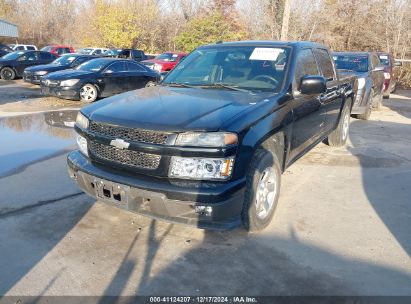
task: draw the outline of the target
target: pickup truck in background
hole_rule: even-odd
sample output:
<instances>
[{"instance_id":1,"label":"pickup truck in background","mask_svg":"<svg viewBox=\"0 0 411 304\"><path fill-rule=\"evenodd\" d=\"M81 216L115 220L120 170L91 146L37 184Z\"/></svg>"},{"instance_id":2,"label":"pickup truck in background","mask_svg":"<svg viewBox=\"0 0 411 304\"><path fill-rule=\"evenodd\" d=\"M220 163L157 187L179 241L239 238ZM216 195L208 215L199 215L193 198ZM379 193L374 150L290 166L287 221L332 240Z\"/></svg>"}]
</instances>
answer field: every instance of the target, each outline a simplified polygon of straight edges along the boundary
<instances>
[{"instance_id":1,"label":"pickup truck in background","mask_svg":"<svg viewBox=\"0 0 411 304\"><path fill-rule=\"evenodd\" d=\"M336 52L332 54L337 70L341 75L346 74L350 75L354 72L358 79L358 89L352 110L352 114L359 118L359 119L368 120L370 116L373 107L377 109L381 109L384 86L384 67L380 61L377 53L373 52Z\"/></svg>"},{"instance_id":2,"label":"pickup truck in background","mask_svg":"<svg viewBox=\"0 0 411 304\"><path fill-rule=\"evenodd\" d=\"M384 67L384 92L383 97L384 99L388 99L391 93L395 92L398 79L399 71L399 66L400 68L403 64L399 61L395 61L395 60L392 54L384 52L378 52L378 55L380 60Z\"/></svg>"},{"instance_id":3,"label":"pickup truck in background","mask_svg":"<svg viewBox=\"0 0 411 304\"><path fill-rule=\"evenodd\" d=\"M323 45L310 42L279 42L245 41L214 44L200 47L185 58L184 62L171 71L159 85L110 97L81 109L77 117L75 127L79 149L68 154L69 174L86 193L100 200L128 210L156 218L212 229L229 229L242 223L248 231L261 230L270 223L278 202L282 172L321 141L326 140L330 146L344 146L348 136L351 109L356 91L356 76L345 76L342 80L336 71L328 49Z\"/></svg>"}]
</instances>

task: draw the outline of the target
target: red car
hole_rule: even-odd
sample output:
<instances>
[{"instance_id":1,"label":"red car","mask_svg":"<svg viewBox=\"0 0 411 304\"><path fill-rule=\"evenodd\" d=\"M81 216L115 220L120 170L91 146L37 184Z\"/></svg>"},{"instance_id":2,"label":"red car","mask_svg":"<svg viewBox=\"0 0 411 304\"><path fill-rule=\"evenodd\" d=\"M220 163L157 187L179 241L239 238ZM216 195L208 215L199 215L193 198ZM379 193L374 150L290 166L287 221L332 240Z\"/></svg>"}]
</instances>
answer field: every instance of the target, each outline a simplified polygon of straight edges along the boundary
<instances>
[{"instance_id":1,"label":"red car","mask_svg":"<svg viewBox=\"0 0 411 304\"><path fill-rule=\"evenodd\" d=\"M395 61L393 56L391 55L393 54L383 52L379 52L378 54L381 64L384 65L384 91L383 96L385 99L389 98L390 94L391 93L395 92L397 82L398 78L399 69L398 69L402 64L401 62L397 61Z\"/></svg>"},{"instance_id":2,"label":"red car","mask_svg":"<svg viewBox=\"0 0 411 304\"><path fill-rule=\"evenodd\" d=\"M187 56L187 53L166 52L160 55L159 55L153 59L149 60L142 61L141 63L150 68L158 72L167 72L173 69L183 58Z\"/></svg>"},{"instance_id":3,"label":"red car","mask_svg":"<svg viewBox=\"0 0 411 304\"><path fill-rule=\"evenodd\" d=\"M58 56L69 53L75 53L75 51L73 47L65 45L51 45L44 47L40 50L43 51L49 52Z\"/></svg>"}]
</instances>

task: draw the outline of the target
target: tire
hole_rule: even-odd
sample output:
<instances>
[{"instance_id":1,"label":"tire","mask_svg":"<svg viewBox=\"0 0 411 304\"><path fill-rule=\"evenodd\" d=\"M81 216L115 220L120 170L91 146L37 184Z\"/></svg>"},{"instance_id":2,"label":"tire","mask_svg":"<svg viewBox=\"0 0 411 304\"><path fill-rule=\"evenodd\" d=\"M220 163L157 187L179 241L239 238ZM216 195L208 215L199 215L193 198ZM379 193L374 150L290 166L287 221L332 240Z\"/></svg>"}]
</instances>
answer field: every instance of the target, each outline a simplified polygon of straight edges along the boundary
<instances>
[{"instance_id":1,"label":"tire","mask_svg":"<svg viewBox=\"0 0 411 304\"><path fill-rule=\"evenodd\" d=\"M347 101L342 111L339 122L337 127L328 137L327 141L329 146L338 147L344 146L347 140L348 136L350 121L350 113L351 103L351 99L349 102Z\"/></svg>"},{"instance_id":2,"label":"tire","mask_svg":"<svg viewBox=\"0 0 411 304\"><path fill-rule=\"evenodd\" d=\"M245 192L243 209L241 215L243 224L246 230L253 232L259 231L263 229L271 222L277 206L281 183L281 173L278 160L275 154L269 151L262 149L258 149L254 154L246 180L246 192Z\"/></svg>"},{"instance_id":3,"label":"tire","mask_svg":"<svg viewBox=\"0 0 411 304\"><path fill-rule=\"evenodd\" d=\"M95 101L98 97L98 91L96 86L92 84L88 83L86 84L85 84L81 87L79 92L80 100L84 102L91 103Z\"/></svg>"},{"instance_id":4,"label":"tire","mask_svg":"<svg viewBox=\"0 0 411 304\"><path fill-rule=\"evenodd\" d=\"M372 96L373 92L371 91L368 98L367 103L367 107L365 113L356 115L356 118L364 120L369 120L371 114L372 108Z\"/></svg>"},{"instance_id":5,"label":"tire","mask_svg":"<svg viewBox=\"0 0 411 304\"><path fill-rule=\"evenodd\" d=\"M383 95L383 99L389 99L390 98L390 94L386 95Z\"/></svg>"},{"instance_id":6,"label":"tire","mask_svg":"<svg viewBox=\"0 0 411 304\"><path fill-rule=\"evenodd\" d=\"M12 68L6 67L0 71L0 75L1 79L6 80L14 80L16 76L16 75L15 71Z\"/></svg>"},{"instance_id":7,"label":"tire","mask_svg":"<svg viewBox=\"0 0 411 304\"><path fill-rule=\"evenodd\" d=\"M156 83L152 81L148 81L145 86L145 87L149 87L156 86Z\"/></svg>"}]
</instances>

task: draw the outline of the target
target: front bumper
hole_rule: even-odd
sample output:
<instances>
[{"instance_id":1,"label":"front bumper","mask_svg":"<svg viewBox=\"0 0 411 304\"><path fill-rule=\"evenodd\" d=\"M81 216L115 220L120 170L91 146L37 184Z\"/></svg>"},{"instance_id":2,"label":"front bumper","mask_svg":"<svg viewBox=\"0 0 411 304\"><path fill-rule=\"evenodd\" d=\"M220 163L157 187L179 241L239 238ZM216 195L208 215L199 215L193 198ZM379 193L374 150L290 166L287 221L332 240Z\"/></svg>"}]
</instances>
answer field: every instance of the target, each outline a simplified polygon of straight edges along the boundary
<instances>
[{"instance_id":1,"label":"front bumper","mask_svg":"<svg viewBox=\"0 0 411 304\"><path fill-rule=\"evenodd\" d=\"M23 79L24 81L29 83L38 85L40 84L41 78L43 76L35 75L29 75L25 74L23 77Z\"/></svg>"},{"instance_id":2,"label":"front bumper","mask_svg":"<svg viewBox=\"0 0 411 304\"><path fill-rule=\"evenodd\" d=\"M143 175L134 175L121 171L116 171L92 162L78 151L74 151L69 154L67 159L70 177L74 179L82 190L94 198L129 211L164 220L209 229L231 229L241 224L241 215L245 186L245 179L221 183L176 181L168 179L156 178ZM106 197L99 195L98 185L101 181L113 191ZM211 215L195 209L199 207L212 207ZM121 191L121 200L115 191L118 187Z\"/></svg>"},{"instance_id":3,"label":"front bumper","mask_svg":"<svg viewBox=\"0 0 411 304\"><path fill-rule=\"evenodd\" d=\"M44 95L54 96L59 98L75 100L79 100L80 99L79 94L79 89L78 89L74 87L64 87L58 86L54 87L44 86L42 84L41 89L41 93Z\"/></svg>"}]
</instances>

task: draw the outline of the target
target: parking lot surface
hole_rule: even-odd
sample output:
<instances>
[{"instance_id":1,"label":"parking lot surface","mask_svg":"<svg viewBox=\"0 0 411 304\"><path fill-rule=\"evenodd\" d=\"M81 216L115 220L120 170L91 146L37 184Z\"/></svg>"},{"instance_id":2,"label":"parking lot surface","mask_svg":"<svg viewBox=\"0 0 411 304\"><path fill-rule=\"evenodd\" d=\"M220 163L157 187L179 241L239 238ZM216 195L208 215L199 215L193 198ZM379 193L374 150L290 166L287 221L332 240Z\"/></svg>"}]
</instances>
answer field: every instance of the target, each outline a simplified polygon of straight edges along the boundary
<instances>
[{"instance_id":1,"label":"parking lot surface","mask_svg":"<svg viewBox=\"0 0 411 304\"><path fill-rule=\"evenodd\" d=\"M411 295L411 91L399 91L384 103L382 111L372 113L370 122L352 119L349 140L346 148L333 148L321 144L284 172L278 209L270 226L261 233L248 234L241 228L232 231L214 232L153 220L109 206L84 195L68 177L65 158L68 151L74 148L73 120L80 103L41 97L37 88L16 83L0 85L0 194L0 295L239 295ZM19 90L21 98L12 98L14 90Z\"/></svg>"}]
</instances>

